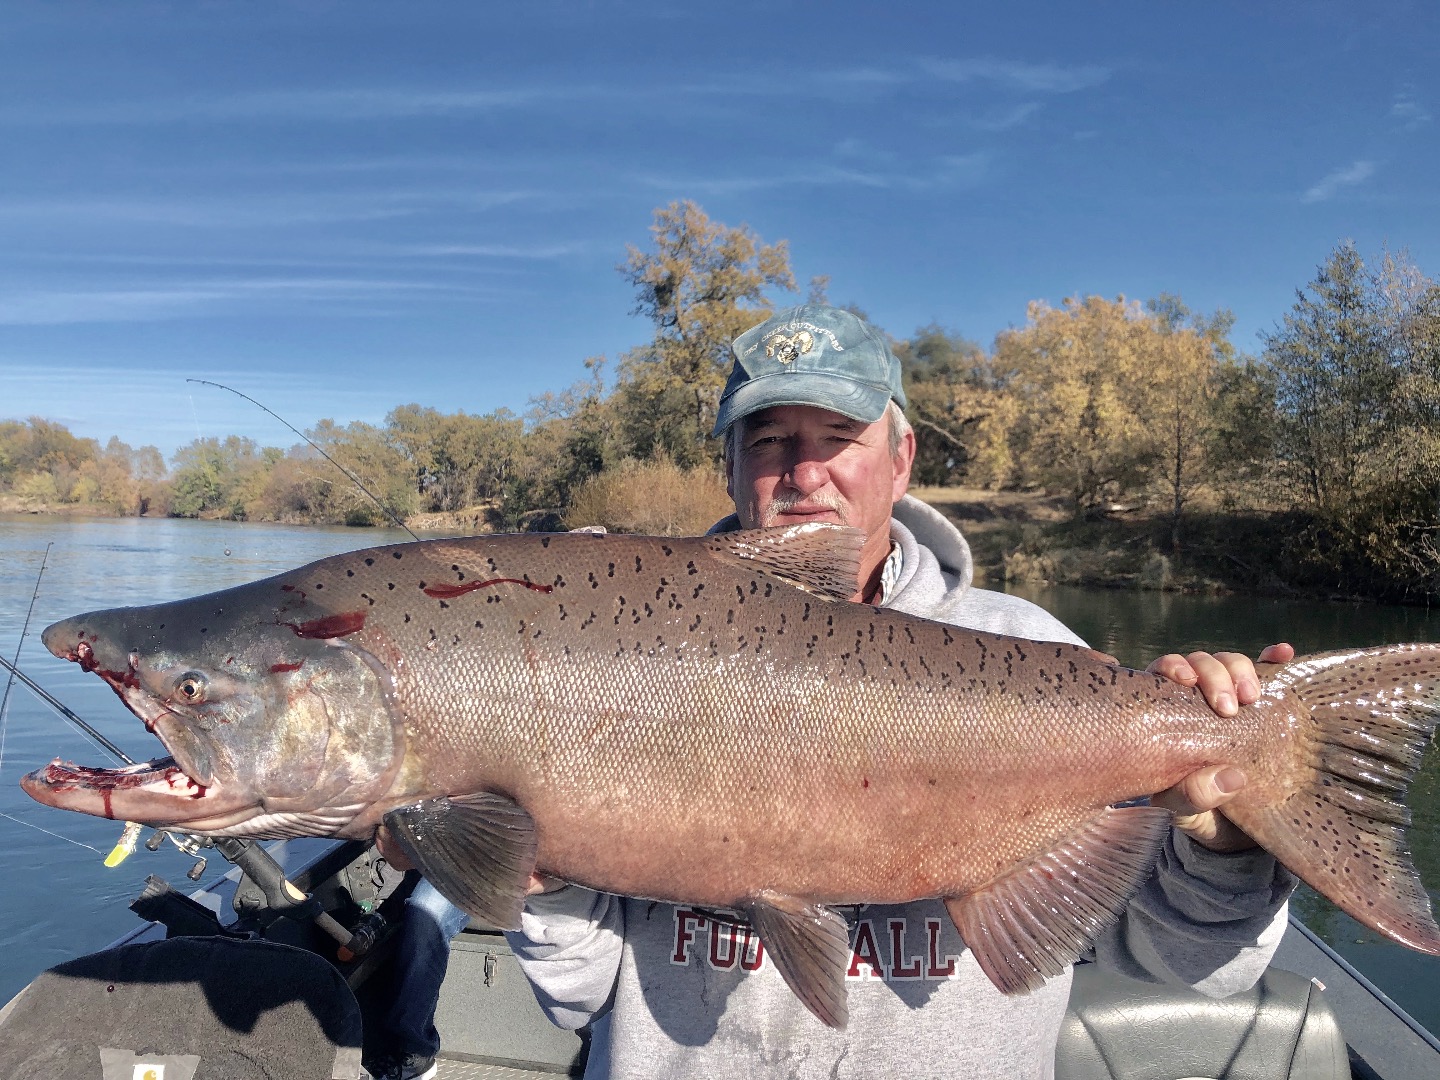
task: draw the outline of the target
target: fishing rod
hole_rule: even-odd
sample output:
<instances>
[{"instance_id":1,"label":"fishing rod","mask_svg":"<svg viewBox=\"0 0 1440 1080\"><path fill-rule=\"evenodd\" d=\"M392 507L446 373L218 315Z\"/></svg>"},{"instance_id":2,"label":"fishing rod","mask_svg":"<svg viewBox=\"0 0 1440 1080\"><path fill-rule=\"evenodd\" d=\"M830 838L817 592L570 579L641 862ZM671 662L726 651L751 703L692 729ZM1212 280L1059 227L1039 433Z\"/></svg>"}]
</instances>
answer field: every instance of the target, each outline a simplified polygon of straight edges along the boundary
<instances>
[{"instance_id":1,"label":"fishing rod","mask_svg":"<svg viewBox=\"0 0 1440 1080\"><path fill-rule=\"evenodd\" d=\"M217 839L169 829L159 829L144 843L148 850L155 851L166 838L181 851L196 860L186 875L196 881L206 869L206 858L198 852L203 848L216 848L230 862L240 867L260 887L272 909L299 919L309 919L348 950L352 956L360 956L370 948L373 931L368 927L352 933L321 908L318 903L287 880L282 870L269 854L246 839L231 837ZM0 655L0 664L42 701L87 734L126 765L134 765L135 761L11 662ZM121 838L105 861L107 866L114 867L133 851L143 826L136 822L126 822Z\"/></svg>"},{"instance_id":2,"label":"fishing rod","mask_svg":"<svg viewBox=\"0 0 1440 1080\"><path fill-rule=\"evenodd\" d=\"M56 698L10 661L0 655L0 665L7 669L12 679L16 679L41 701L125 765L133 765L137 762L90 724ZM204 871L206 859L197 852L209 843L207 838L188 833L179 833L169 830L159 830L146 844L148 850L157 850L162 837L167 838L182 852L198 861L187 874L194 880ZM126 822L120 839L105 860L105 866L114 868L133 852L143 826L136 822Z\"/></svg>"},{"instance_id":3,"label":"fishing rod","mask_svg":"<svg viewBox=\"0 0 1440 1080\"><path fill-rule=\"evenodd\" d=\"M13 663L18 664L25 639L38 595L40 584L48 562L48 557L53 546L52 541L47 543L40 567L17 645ZM0 701L0 763L3 763L4 753L8 704L15 680L14 666L7 681L4 697Z\"/></svg>"},{"instance_id":4,"label":"fishing rod","mask_svg":"<svg viewBox=\"0 0 1440 1080\"><path fill-rule=\"evenodd\" d=\"M0 665L8 670L12 679L17 679L40 700L78 728L99 745L126 765L132 765L136 762L107 738L42 687L10 661L0 655Z\"/></svg>"},{"instance_id":5,"label":"fishing rod","mask_svg":"<svg viewBox=\"0 0 1440 1080\"><path fill-rule=\"evenodd\" d=\"M278 421L288 429L300 437L318 453L342 472L399 528L411 535L416 541L420 539L402 520L361 482L357 476L330 455L305 433L291 424L272 410L255 399L227 385L205 379L187 378L187 382L212 386L229 392L251 403Z\"/></svg>"}]
</instances>

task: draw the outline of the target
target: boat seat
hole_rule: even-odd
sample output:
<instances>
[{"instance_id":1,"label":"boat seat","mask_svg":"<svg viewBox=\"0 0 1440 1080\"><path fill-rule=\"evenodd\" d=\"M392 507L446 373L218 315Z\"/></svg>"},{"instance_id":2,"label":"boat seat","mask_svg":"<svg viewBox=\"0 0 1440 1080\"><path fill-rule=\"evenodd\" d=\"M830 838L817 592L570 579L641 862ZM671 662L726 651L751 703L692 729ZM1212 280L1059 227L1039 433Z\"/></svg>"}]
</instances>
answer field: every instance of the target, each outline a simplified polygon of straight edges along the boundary
<instances>
[{"instance_id":1,"label":"boat seat","mask_svg":"<svg viewBox=\"0 0 1440 1080\"><path fill-rule=\"evenodd\" d=\"M362 1020L356 1000L339 972L323 958L304 950L267 941L178 936L167 940L127 944L77 958L43 972L0 1011L0 1076L76 1080L358 1080L361 1076Z\"/></svg>"},{"instance_id":2,"label":"boat seat","mask_svg":"<svg viewBox=\"0 0 1440 1080\"><path fill-rule=\"evenodd\" d=\"M1076 967L1070 1002L1057 1047L1056 1080L1350 1080L1347 1047L1334 1014L1317 985L1298 975L1271 967L1252 990L1215 1000L1190 989L1151 985L1100 970L1092 964Z\"/></svg>"}]
</instances>

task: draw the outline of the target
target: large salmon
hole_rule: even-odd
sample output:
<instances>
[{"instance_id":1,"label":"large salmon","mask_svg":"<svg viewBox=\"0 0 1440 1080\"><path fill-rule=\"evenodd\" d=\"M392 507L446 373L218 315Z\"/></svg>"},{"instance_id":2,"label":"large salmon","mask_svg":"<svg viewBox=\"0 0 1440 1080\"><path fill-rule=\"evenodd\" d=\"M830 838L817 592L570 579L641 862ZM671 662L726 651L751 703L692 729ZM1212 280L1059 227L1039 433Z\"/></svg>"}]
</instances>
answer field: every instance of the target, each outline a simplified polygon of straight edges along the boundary
<instances>
[{"instance_id":1,"label":"large salmon","mask_svg":"<svg viewBox=\"0 0 1440 1080\"><path fill-rule=\"evenodd\" d=\"M1171 820L1163 808L1112 805L1171 786L1193 769L1224 762L1242 767L1250 783L1225 812L1293 871L1361 922L1410 947L1440 955L1440 935L1405 845L1403 794L1435 725L1440 645L1400 645L1319 655L1261 668L1263 697L1230 720L1216 715L1196 693L1073 646L998 637L841 600L853 591L861 534L842 527L814 525L682 539L560 534L426 541L341 554L265 580L180 602L86 613L47 628L45 645L102 676L166 746L173 758L113 772L55 762L22 780L42 803L212 835L371 837L383 821L433 883L462 907L499 926L516 927L532 869L604 891L736 910L748 916L785 979L822 1021L843 1026L847 928L833 906L943 897L965 940L997 987L1018 993L1063 970L1115 916L1151 868Z\"/></svg>"}]
</instances>

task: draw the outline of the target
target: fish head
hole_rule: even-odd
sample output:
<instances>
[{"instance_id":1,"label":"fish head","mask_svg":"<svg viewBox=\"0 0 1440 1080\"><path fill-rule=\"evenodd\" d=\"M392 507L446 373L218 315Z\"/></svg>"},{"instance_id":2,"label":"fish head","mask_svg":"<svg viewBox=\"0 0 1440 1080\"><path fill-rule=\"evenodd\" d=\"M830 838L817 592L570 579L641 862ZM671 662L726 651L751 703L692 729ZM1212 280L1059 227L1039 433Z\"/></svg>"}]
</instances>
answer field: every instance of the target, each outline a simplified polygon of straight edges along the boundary
<instances>
[{"instance_id":1,"label":"fish head","mask_svg":"<svg viewBox=\"0 0 1440 1080\"><path fill-rule=\"evenodd\" d=\"M95 611L61 621L45 629L41 638L52 653L99 675L164 745L170 757L123 769L92 769L56 761L22 779L24 790L43 803L93 814L209 835L280 836L337 834L388 787L403 758L403 728L395 719L388 672L367 649L346 638L355 628L322 616L299 622L287 611L284 593L271 580L169 604Z\"/></svg>"}]
</instances>

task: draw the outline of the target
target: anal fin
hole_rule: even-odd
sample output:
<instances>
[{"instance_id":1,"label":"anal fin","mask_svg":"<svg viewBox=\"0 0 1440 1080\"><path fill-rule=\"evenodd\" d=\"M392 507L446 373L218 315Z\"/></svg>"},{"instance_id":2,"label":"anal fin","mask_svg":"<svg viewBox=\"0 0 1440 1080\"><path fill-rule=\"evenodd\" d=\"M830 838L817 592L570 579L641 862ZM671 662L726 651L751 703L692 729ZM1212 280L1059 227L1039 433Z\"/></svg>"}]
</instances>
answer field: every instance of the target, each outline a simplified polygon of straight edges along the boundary
<instances>
[{"instance_id":1,"label":"anal fin","mask_svg":"<svg viewBox=\"0 0 1440 1080\"><path fill-rule=\"evenodd\" d=\"M848 927L843 918L833 910L789 895L766 891L752 898L749 905L750 918L765 948L785 982L807 1008L827 1026L843 1030L849 1020L845 976L851 960L851 945Z\"/></svg>"},{"instance_id":2,"label":"anal fin","mask_svg":"<svg viewBox=\"0 0 1440 1080\"><path fill-rule=\"evenodd\" d=\"M530 876L535 868L537 845L535 825L529 814L513 800L499 794L485 792L469 795L443 796L388 812L383 821L417 869L450 901L477 918L499 929L518 929Z\"/></svg>"},{"instance_id":3,"label":"anal fin","mask_svg":"<svg viewBox=\"0 0 1440 1080\"><path fill-rule=\"evenodd\" d=\"M1055 849L1020 864L977 891L944 901L949 914L986 975L1005 994L1029 993L1073 964L1104 928L1112 924L1153 867L1171 823L1170 811L1157 807L1108 808L1086 822Z\"/></svg>"}]
</instances>

